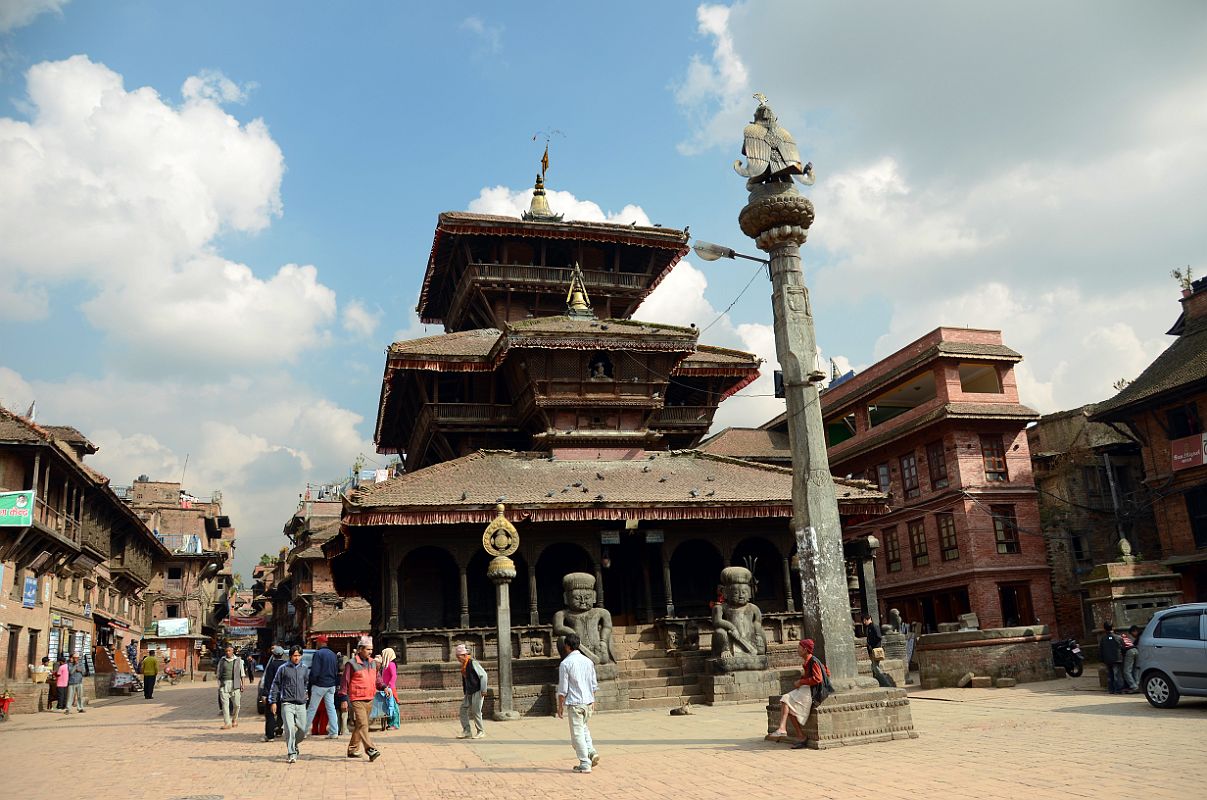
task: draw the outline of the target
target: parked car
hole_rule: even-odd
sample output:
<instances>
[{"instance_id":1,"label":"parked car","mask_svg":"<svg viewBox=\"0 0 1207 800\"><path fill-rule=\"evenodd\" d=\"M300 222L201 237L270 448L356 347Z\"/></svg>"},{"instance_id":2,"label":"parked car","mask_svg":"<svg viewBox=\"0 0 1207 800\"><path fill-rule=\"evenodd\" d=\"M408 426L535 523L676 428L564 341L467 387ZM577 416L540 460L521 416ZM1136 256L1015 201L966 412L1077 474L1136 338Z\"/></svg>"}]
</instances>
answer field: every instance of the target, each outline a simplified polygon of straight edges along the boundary
<instances>
[{"instance_id":1,"label":"parked car","mask_svg":"<svg viewBox=\"0 0 1207 800\"><path fill-rule=\"evenodd\" d=\"M1183 696L1207 697L1207 603L1193 603L1174 606L1158 611L1143 631L1139 640L1139 666L1143 691L1149 703L1157 708L1173 708Z\"/></svg>"}]
</instances>

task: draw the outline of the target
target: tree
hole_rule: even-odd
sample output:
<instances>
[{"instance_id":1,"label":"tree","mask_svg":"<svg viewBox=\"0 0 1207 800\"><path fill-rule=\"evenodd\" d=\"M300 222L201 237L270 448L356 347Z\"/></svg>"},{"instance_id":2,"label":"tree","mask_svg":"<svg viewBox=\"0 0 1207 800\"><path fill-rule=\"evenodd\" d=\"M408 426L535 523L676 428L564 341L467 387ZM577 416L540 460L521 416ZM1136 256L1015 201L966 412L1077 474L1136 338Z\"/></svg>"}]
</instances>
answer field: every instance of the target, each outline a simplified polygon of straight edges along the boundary
<instances>
[{"instance_id":1,"label":"tree","mask_svg":"<svg viewBox=\"0 0 1207 800\"><path fill-rule=\"evenodd\" d=\"M276 559L272 556L266 553L260 556L259 561L259 565L264 566L270 566L274 564Z\"/></svg>"},{"instance_id":2,"label":"tree","mask_svg":"<svg viewBox=\"0 0 1207 800\"><path fill-rule=\"evenodd\" d=\"M1124 378L1120 378L1112 384L1113 388L1117 391L1121 391L1128 386L1132 382L1128 379Z\"/></svg>"},{"instance_id":3,"label":"tree","mask_svg":"<svg viewBox=\"0 0 1207 800\"><path fill-rule=\"evenodd\" d=\"M1183 290L1192 290L1193 276L1192 269L1188 264L1184 271L1180 269L1173 269L1170 274L1174 279L1178 281Z\"/></svg>"}]
</instances>

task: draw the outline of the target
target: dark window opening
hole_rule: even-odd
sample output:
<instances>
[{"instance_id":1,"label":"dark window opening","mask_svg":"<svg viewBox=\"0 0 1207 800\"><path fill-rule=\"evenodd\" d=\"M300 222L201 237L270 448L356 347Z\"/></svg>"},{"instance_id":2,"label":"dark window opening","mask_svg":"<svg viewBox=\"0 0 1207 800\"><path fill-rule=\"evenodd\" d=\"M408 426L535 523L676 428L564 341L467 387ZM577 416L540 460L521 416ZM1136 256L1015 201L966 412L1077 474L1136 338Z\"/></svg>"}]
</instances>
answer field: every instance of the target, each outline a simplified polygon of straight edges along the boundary
<instances>
[{"instance_id":1,"label":"dark window opening","mask_svg":"<svg viewBox=\"0 0 1207 800\"><path fill-rule=\"evenodd\" d=\"M965 363L958 366L961 385L961 391L969 393L987 393L998 394L1002 393L1002 387L996 367L992 365Z\"/></svg>"},{"instance_id":2,"label":"dark window opening","mask_svg":"<svg viewBox=\"0 0 1207 800\"><path fill-rule=\"evenodd\" d=\"M1030 585L1022 582L1022 584L1005 584L999 585L999 594L1003 624L1007 627L1033 624L1036 620L1034 615Z\"/></svg>"},{"instance_id":3,"label":"dark window opening","mask_svg":"<svg viewBox=\"0 0 1207 800\"><path fill-rule=\"evenodd\" d=\"M946 488L949 484L947 469L942 441L936 441L927 445L926 449L929 474L932 490Z\"/></svg>"},{"instance_id":4,"label":"dark window opening","mask_svg":"<svg viewBox=\"0 0 1207 800\"><path fill-rule=\"evenodd\" d=\"M917 498L920 494L920 489L916 458L914 452L910 453L900 458L901 476L904 494L907 499Z\"/></svg>"},{"instance_id":5,"label":"dark window opening","mask_svg":"<svg viewBox=\"0 0 1207 800\"><path fill-rule=\"evenodd\" d=\"M605 351L597 351L589 358L588 373L588 377L592 380L609 380L613 379L613 363Z\"/></svg>"},{"instance_id":6,"label":"dark window opening","mask_svg":"<svg viewBox=\"0 0 1207 800\"><path fill-rule=\"evenodd\" d=\"M1007 505L991 505L990 509L993 519L997 552L1001 554L1018 554L1020 550L1019 533L1014 507Z\"/></svg>"},{"instance_id":7,"label":"dark window opening","mask_svg":"<svg viewBox=\"0 0 1207 800\"><path fill-rule=\"evenodd\" d=\"M943 561L950 561L959 559L959 550L954 515L950 513L939 513L935 515L940 538L941 556Z\"/></svg>"},{"instance_id":8,"label":"dark window opening","mask_svg":"<svg viewBox=\"0 0 1207 800\"><path fill-rule=\"evenodd\" d=\"M919 519L908 522L907 527L910 541L911 553L914 566L918 567L928 565L929 559L923 519Z\"/></svg>"},{"instance_id":9,"label":"dark window opening","mask_svg":"<svg viewBox=\"0 0 1207 800\"><path fill-rule=\"evenodd\" d=\"M1191 530L1196 548L1207 547L1207 486L1199 486L1185 492L1186 504Z\"/></svg>"},{"instance_id":10,"label":"dark window opening","mask_svg":"<svg viewBox=\"0 0 1207 800\"><path fill-rule=\"evenodd\" d=\"M883 529L884 542L886 555L887 568L890 573L902 570L900 546L896 527Z\"/></svg>"},{"instance_id":11,"label":"dark window opening","mask_svg":"<svg viewBox=\"0 0 1207 800\"><path fill-rule=\"evenodd\" d=\"M166 607L166 614L168 618L177 618L180 616L179 611L179 606L174 604L168 604Z\"/></svg>"},{"instance_id":12,"label":"dark window opening","mask_svg":"<svg viewBox=\"0 0 1207 800\"><path fill-rule=\"evenodd\" d=\"M1198 434L1203 432L1196 404L1191 403L1167 410L1166 415L1168 434L1169 439L1172 440Z\"/></svg>"},{"instance_id":13,"label":"dark window opening","mask_svg":"<svg viewBox=\"0 0 1207 800\"><path fill-rule=\"evenodd\" d=\"M1009 481L1004 448L1001 438L997 436L981 436L980 441L986 480L990 482L1004 482Z\"/></svg>"},{"instance_id":14,"label":"dark window opening","mask_svg":"<svg viewBox=\"0 0 1207 800\"><path fill-rule=\"evenodd\" d=\"M856 433L856 422L854 412L843 417L828 421L825 426L827 443L828 446L834 446L853 437Z\"/></svg>"},{"instance_id":15,"label":"dark window opening","mask_svg":"<svg viewBox=\"0 0 1207 800\"><path fill-rule=\"evenodd\" d=\"M169 567L167 576L169 580L180 580L182 577L182 568L178 567Z\"/></svg>"}]
</instances>

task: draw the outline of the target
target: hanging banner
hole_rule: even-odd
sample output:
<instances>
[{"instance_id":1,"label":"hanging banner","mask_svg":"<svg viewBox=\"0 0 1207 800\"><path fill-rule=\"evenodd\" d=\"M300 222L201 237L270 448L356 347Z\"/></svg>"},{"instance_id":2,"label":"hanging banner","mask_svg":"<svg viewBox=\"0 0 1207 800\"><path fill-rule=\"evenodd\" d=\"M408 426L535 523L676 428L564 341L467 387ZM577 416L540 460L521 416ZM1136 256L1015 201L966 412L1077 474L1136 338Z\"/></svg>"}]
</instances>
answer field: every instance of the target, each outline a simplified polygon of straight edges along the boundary
<instances>
[{"instance_id":1,"label":"hanging banner","mask_svg":"<svg viewBox=\"0 0 1207 800\"><path fill-rule=\"evenodd\" d=\"M34 490L18 492L6 492L0 493L0 527L25 527L32 524L32 512L34 505Z\"/></svg>"},{"instance_id":2,"label":"hanging banner","mask_svg":"<svg viewBox=\"0 0 1207 800\"><path fill-rule=\"evenodd\" d=\"M35 608L37 601L38 587L37 578L30 576L26 576L24 582L22 604L24 608Z\"/></svg>"},{"instance_id":3,"label":"hanging banner","mask_svg":"<svg viewBox=\"0 0 1207 800\"><path fill-rule=\"evenodd\" d=\"M267 617L261 616L231 616L226 620L227 627L236 627L259 628L268 626L268 621Z\"/></svg>"}]
</instances>

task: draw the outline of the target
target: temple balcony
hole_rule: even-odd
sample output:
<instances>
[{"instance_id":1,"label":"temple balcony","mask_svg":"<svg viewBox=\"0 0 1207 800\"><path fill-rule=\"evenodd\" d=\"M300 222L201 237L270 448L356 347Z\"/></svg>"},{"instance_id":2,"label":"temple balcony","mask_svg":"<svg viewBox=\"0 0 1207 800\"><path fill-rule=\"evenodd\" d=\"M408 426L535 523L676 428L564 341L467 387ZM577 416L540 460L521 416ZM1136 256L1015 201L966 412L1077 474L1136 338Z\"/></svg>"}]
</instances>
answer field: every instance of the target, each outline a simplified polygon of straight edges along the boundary
<instances>
[{"instance_id":1,"label":"temple balcony","mask_svg":"<svg viewBox=\"0 0 1207 800\"><path fill-rule=\"evenodd\" d=\"M674 427L678 428L685 427L691 428L700 427L706 429L711 426L713 416L716 410L716 406L667 406L660 411L651 422L651 427L660 428Z\"/></svg>"}]
</instances>

